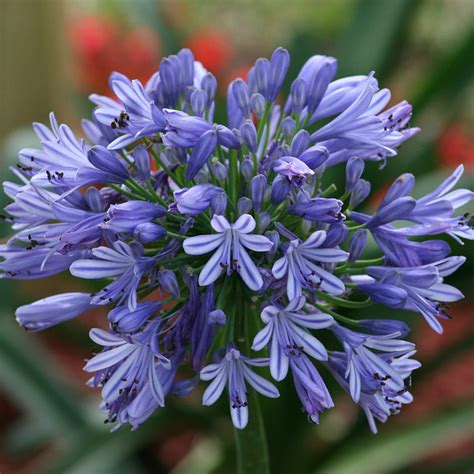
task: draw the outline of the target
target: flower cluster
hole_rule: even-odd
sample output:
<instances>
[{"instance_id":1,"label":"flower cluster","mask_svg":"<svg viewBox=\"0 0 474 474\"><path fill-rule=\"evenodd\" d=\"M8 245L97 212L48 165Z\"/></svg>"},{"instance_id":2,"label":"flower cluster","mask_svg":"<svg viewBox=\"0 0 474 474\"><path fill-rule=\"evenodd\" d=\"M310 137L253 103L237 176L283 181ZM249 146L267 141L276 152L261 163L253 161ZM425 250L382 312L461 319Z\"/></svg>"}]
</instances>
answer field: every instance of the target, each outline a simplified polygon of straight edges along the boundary
<instances>
[{"instance_id":1,"label":"flower cluster","mask_svg":"<svg viewBox=\"0 0 474 474\"><path fill-rule=\"evenodd\" d=\"M90 120L82 121L86 139L80 139L51 113L49 126L33 124L42 148L20 150L15 182L4 182L4 190L13 202L6 206L4 218L16 232L0 249L1 277L28 280L68 271L78 278L104 281L97 293L76 292L50 296L17 309L17 320L26 330L41 330L78 316L91 308L108 307L108 330L92 329L90 338L104 349L88 361L85 370L94 373L89 385L101 387L106 420L138 427L172 395L185 396L202 380L210 382L203 394L203 405L212 405L227 388L232 419L236 428L244 429L252 410L247 397L248 386L267 397L280 396L270 377L279 383L289 375L309 420L318 424L321 412L335 405L319 371L323 366L364 410L374 433L376 419L382 422L412 400L406 380L420 364L412 358L415 345L404 340L410 328L398 320L364 318L364 307L374 304L420 313L436 332L442 332L440 321L449 318L446 304L462 298L461 292L443 281L463 263L464 257L452 256L446 240L433 240L431 236L447 234L459 241L473 238L469 215L455 212L474 197L468 189L453 190L463 171L461 166L436 189L419 200L411 196L416 179L407 173L395 180L373 215L357 210L369 195L371 184L362 178L366 162L391 160L400 145L420 130L408 126L412 108L405 100L387 109L391 92L380 88L374 74L336 79L337 61L332 57L312 56L291 84L289 96L283 101L281 91L291 61L287 51L279 47L269 59L258 59L245 80L235 79L227 91L227 125L213 122L217 81L186 49L162 60L159 69L145 85L115 72L109 78L115 98L90 95L96 107ZM336 166L346 169L345 189L339 191L326 177L325 171ZM369 237L379 258L363 259ZM341 308L358 308L357 316L341 315Z\"/></svg>"}]
</instances>

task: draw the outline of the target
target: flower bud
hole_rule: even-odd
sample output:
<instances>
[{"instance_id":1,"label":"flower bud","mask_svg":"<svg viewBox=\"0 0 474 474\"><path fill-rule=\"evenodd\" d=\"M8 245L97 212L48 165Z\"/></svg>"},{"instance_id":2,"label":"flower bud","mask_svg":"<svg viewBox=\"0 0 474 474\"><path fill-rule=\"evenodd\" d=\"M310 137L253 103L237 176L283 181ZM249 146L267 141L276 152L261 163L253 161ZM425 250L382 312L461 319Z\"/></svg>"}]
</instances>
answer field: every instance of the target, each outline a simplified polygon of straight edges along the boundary
<instances>
[{"instance_id":1,"label":"flower bud","mask_svg":"<svg viewBox=\"0 0 474 474\"><path fill-rule=\"evenodd\" d=\"M219 309L211 311L208 315L208 324L218 326L224 326L226 323L226 316L225 312Z\"/></svg>"},{"instance_id":2,"label":"flower bud","mask_svg":"<svg viewBox=\"0 0 474 474\"><path fill-rule=\"evenodd\" d=\"M290 57L288 52L286 49L279 47L273 52L270 63L269 75L268 78L267 99L272 102L275 100L284 82L290 63Z\"/></svg>"},{"instance_id":3,"label":"flower bud","mask_svg":"<svg viewBox=\"0 0 474 474\"><path fill-rule=\"evenodd\" d=\"M193 150L186 171L186 179L192 180L207 161L216 148L217 144L217 134L216 130L212 129L205 132L198 140Z\"/></svg>"},{"instance_id":4,"label":"flower bud","mask_svg":"<svg viewBox=\"0 0 474 474\"><path fill-rule=\"evenodd\" d=\"M367 241L367 231L364 229L357 229L352 235L349 242L349 249L350 255L348 261L352 263L358 259L364 251Z\"/></svg>"},{"instance_id":5,"label":"flower bud","mask_svg":"<svg viewBox=\"0 0 474 474\"><path fill-rule=\"evenodd\" d=\"M167 233L166 229L160 225L150 222L144 222L135 227L133 234L135 239L144 244L153 242L161 239L165 237Z\"/></svg>"},{"instance_id":6,"label":"flower bud","mask_svg":"<svg viewBox=\"0 0 474 474\"><path fill-rule=\"evenodd\" d=\"M238 78L232 82L231 89L238 107L244 117L248 117L250 114L250 102L248 90L248 86L242 79Z\"/></svg>"},{"instance_id":7,"label":"flower bud","mask_svg":"<svg viewBox=\"0 0 474 474\"><path fill-rule=\"evenodd\" d=\"M218 161L216 161L211 164L212 173L219 183L224 183L227 177L228 172L227 171L227 167L222 163Z\"/></svg>"},{"instance_id":8,"label":"flower bud","mask_svg":"<svg viewBox=\"0 0 474 474\"><path fill-rule=\"evenodd\" d=\"M363 179L359 179L354 186L352 192L349 203L350 208L352 209L354 208L366 199L370 192L371 186L369 182Z\"/></svg>"},{"instance_id":9,"label":"flower bud","mask_svg":"<svg viewBox=\"0 0 474 474\"><path fill-rule=\"evenodd\" d=\"M256 114L257 118L261 119L264 113L265 105L265 100L263 96L259 93L255 93L251 96L250 100L250 104L252 111Z\"/></svg>"},{"instance_id":10,"label":"flower bud","mask_svg":"<svg viewBox=\"0 0 474 474\"><path fill-rule=\"evenodd\" d=\"M176 107L179 94L180 81L179 83L181 63L176 55L171 55L161 61L159 70L160 74L161 83L163 87L163 91L166 99L169 106Z\"/></svg>"},{"instance_id":11,"label":"flower bud","mask_svg":"<svg viewBox=\"0 0 474 474\"><path fill-rule=\"evenodd\" d=\"M260 175L255 176L251 179L250 186L252 200L253 204L253 208L258 211L262 210L261 209L267 187L267 180L264 175L258 174Z\"/></svg>"},{"instance_id":12,"label":"flower bud","mask_svg":"<svg viewBox=\"0 0 474 474\"><path fill-rule=\"evenodd\" d=\"M212 73L208 72L201 80L201 88L206 92L208 101L207 104L208 109L211 105L214 99L217 91L217 81L215 77Z\"/></svg>"},{"instance_id":13,"label":"flower bud","mask_svg":"<svg viewBox=\"0 0 474 474\"><path fill-rule=\"evenodd\" d=\"M362 174L365 167L365 161L357 157L353 157L348 160L346 167L346 186L345 188L346 192L350 192L354 187L356 183L360 178Z\"/></svg>"},{"instance_id":14,"label":"flower bud","mask_svg":"<svg viewBox=\"0 0 474 474\"><path fill-rule=\"evenodd\" d=\"M290 155L292 156L299 157L307 148L310 142L310 134L306 130L302 129L296 133L293 139L291 144Z\"/></svg>"},{"instance_id":15,"label":"flower bud","mask_svg":"<svg viewBox=\"0 0 474 474\"><path fill-rule=\"evenodd\" d=\"M144 145L140 145L135 148L133 154L134 162L137 167L142 179L146 180L150 178L150 157L148 151Z\"/></svg>"},{"instance_id":16,"label":"flower bud","mask_svg":"<svg viewBox=\"0 0 474 474\"><path fill-rule=\"evenodd\" d=\"M278 175L274 180L272 184L271 193L271 200L272 204L276 205L284 201L287 197L291 189L291 185L288 179L284 176Z\"/></svg>"},{"instance_id":17,"label":"flower bud","mask_svg":"<svg viewBox=\"0 0 474 474\"><path fill-rule=\"evenodd\" d=\"M249 149L254 154L257 150L257 132L255 126L251 120L246 120L242 125L240 129L241 135L243 142Z\"/></svg>"},{"instance_id":18,"label":"flower bud","mask_svg":"<svg viewBox=\"0 0 474 474\"><path fill-rule=\"evenodd\" d=\"M240 170L242 175L246 181L250 181L252 179L254 172L254 166L252 160L251 160L247 158L241 162Z\"/></svg>"},{"instance_id":19,"label":"flower bud","mask_svg":"<svg viewBox=\"0 0 474 474\"><path fill-rule=\"evenodd\" d=\"M399 338L404 338L410 333L410 328L405 322L397 320L374 319L372 320L359 320L359 327L366 332L371 334L380 335L388 335L396 333L400 333Z\"/></svg>"},{"instance_id":20,"label":"flower bud","mask_svg":"<svg viewBox=\"0 0 474 474\"><path fill-rule=\"evenodd\" d=\"M166 269L159 271L157 276L160 286L165 290L171 295L175 297L179 297L180 295L179 285L175 274L173 271Z\"/></svg>"},{"instance_id":21,"label":"flower bud","mask_svg":"<svg viewBox=\"0 0 474 474\"><path fill-rule=\"evenodd\" d=\"M270 61L265 58L261 58L256 61L255 66L255 74L257 86L258 91L266 98L268 98L267 95L268 84L270 72Z\"/></svg>"},{"instance_id":22,"label":"flower bud","mask_svg":"<svg viewBox=\"0 0 474 474\"><path fill-rule=\"evenodd\" d=\"M211 201L211 211L213 214L220 215L224 215L227 205L227 196L225 192L221 192L214 195Z\"/></svg>"},{"instance_id":23,"label":"flower bud","mask_svg":"<svg viewBox=\"0 0 474 474\"><path fill-rule=\"evenodd\" d=\"M299 157L300 160L304 162L307 166L313 170L315 170L321 166L326 161L329 156L329 153L326 147L319 145L314 145L303 152Z\"/></svg>"},{"instance_id":24,"label":"flower bud","mask_svg":"<svg viewBox=\"0 0 474 474\"><path fill-rule=\"evenodd\" d=\"M250 212L252 208L252 202L249 198L245 197L242 197L238 199L237 204L238 215L246 214Z\"/></svg>"},{"instance_id":25,"label":"flower bud","mask_svg":"<svg viewBox=\"0 0 474 474\"><path fill-rule=\"evenodd\" d=\"M295 129L296 124L294 119L290 117L286 117L282 120L281 125L281 131L285 139L289 140L292 136Z\"/></svg>"},{"instance_id":26,"label":"flower bud","mask_svg":"<svg viewBox=\"0 0 474 474\"><path fill-rule=\"evenodd\" d=\"M297 116L301 113L304 108L306 104L307 93L306 82L302 79L297 79L292 83L290 95L291 101L291 109Z\"/></svg>"},{"instance_id":27,"label":"flower bud","mask_svg":"<svg viewBox=\"0 0 474 474\"><path fill-rule=\"evenodd\" d=\"M174 192L174 196L177 210L180 214L195 215L205 211L210 206L212 198L218 193L222 192L222 188L208 184L199 184L189 188L184 188Z\"/></svg>"},{"instance_id":28,"label":"flower bud","mask_svg":"<svg viewBox=\"0 0 474 474\"><path fill-rule=\"evenodd\" d=\"M194 115L201 117L203 116L207 103L207 95L204 91L200 89L195 89L191 95L190 100L191 108Z\"/></svg>"},{"instance_id":29,"label":"flower bud","mask_svg":"<svg viewBox=\"0 0 474 474\"><path fill-rule=\"evenodd\" d=\"M192 85L194 81L194 58L193 54L190 49L184 48L177 53L180 64L180 74L181 86L184 87Z\"/></svg>"},{"instance_id":30,"label":"flower bud","mask_svg":"<svg viewBox=\"0 0 474 474\"><path fill-rule=\"evenodd\" d=\"M272 218L270 214L269 213L264 211L265 212L261 212L258 216L257 229L259 234L262 234L266 229L270 223Z\"/></svg>"},{"instance_id":31,"label":"flower bud","mask_svg":"<svg viewBox=\"0 0 474 474\"><path fill-rule=\"evenodd\" d=\"M108 320L113 331L121 333L133 333L137 331L156 313L158 313L162 306L161 302L154 301L138 302L136 309L132 311L126 306L117 306L108 313Z\"/></svg>"}]
</instances>

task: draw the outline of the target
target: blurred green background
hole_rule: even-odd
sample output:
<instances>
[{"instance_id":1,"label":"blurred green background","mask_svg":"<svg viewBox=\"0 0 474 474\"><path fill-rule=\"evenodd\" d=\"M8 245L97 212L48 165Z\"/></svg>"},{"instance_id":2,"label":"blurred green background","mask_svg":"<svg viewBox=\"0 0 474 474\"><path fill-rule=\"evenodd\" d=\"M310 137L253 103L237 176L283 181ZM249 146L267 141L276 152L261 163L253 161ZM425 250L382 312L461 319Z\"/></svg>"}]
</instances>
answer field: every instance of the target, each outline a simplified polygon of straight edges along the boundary
<instances>
[{"instance_id":1,"label":"blurred green background","mask_svg":"<svg viewBox=\"0 0 474 474\"><path fill-rule=\"evenodd\" d=\"M375 72L382 86L392 89L393 104L405 98L414 105L413 123L424 129L381 171L370 165L367 171L375 192L374 205L386 185L399 174L410 171L417 175L418 193L428 190L462 161L467 171L463 184L472 187L474 175L474 0L98 0L0 0L0 123L1 177L5 180L20 148L37 144L31 129L31 121L46 121L50 110L80 133L80 118L92 110L86 96L93 91L108 94L107 77L113 69L145 81L159 65L160 58L186 45L220 81L217 119L224 120L224 94L229 81L245 72L259 55L269 55L276 46L285 46L291 53L291 77L311 54L335 55L339 61L339 76ZM81 288L82 283L64 275L37 282L0 281L0 473L124 473L218 474L234 472L233 434L225 402L208 409L200 406L198 393L184 400L172 401L136 432L124 428L111 435L97 409L98 393L84 387L83 359L94 349L87 336L89 326L103 325L104 315L98 312L40 334L25 334L14 323L14 307L47 295ZM361 412L335 385L329 385L337 407L323 415L320 426L309 425L302 415L291 384L280 384L281 399L263 401L272 462L272 473L370 474L391 473L461 474L474 472L474 372L473 325L474 246L462 247L451 241L453 252L467 254L472 258L451 281L464 291L467 299L451 308L454 319L446 323L444 336L435 335L418 317L408 313L379 315L376 308L370 316L399 317L411 323L423 366L413 378L414 403L380 429L378 436L371 435ZM333 173L336 183L342 179L339 169ZM5 225L0 229L3 240L9 233Z\"/></svg>"}]
</instances>

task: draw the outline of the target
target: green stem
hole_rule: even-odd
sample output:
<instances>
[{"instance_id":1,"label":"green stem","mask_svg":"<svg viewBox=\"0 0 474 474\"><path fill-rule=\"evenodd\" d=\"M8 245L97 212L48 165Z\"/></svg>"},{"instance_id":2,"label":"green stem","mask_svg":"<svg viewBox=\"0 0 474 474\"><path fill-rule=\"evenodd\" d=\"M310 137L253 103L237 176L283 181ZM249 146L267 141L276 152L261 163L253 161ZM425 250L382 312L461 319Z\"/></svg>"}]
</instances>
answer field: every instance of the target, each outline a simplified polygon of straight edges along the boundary
<instances>
[{"instance_id":1,"label":"green stem","mask_svg":"<svg viewBox=\"0 0 474 474\"><path fill-rule=\"evenodd\" d=\"M249 421L247 426L242 430L234 428L237 458L237 474L269 474L269 457L265 429L261 410L257 393L248 386L248 392L247 399L249 410ZM236 324L237 330L237 336L235 339L240 350L246 355L250 355L250 347L251 343L248 329L249 323L249 318L259 318L257 311L253 310L244 303L245 299L242 294L242 287L239 285L236 292L236 300L243 303L236 305L235 315L237 318Z\"/></svg>"},{"instance_id":2,"label":"green stem","mask_svg":"<svg viewBox=\"0 0 474 474\"><path fill-rule=\"evenodd\" d=\"M238 185L238 172L239 174L238 165L238 159L236 150L231 150L229 157L229 178L228 176L230 191L230 199L232 203L235 208L235 213L236 213Z\"/></svg>"},{"instance_id":3,"label":"green stem","mask_svg":"<svg viewBox=\"0 0 474 474\"><path fill-rule=\"evenodd\" d=\"M314 306L321 310L323 312L332 316L338 321L354 327L358 327L360 323L356 320L351 319L341 315L338 313L330 309L326 306L315 302Z\"/></svg>"},{"instance_id":4,"label":"green stem","mask_svg":"<svg viewBox=\"0 0 474 474\"><path fill-rule=\"evenodd\" d=\"M317 291L317 297L327 302L341 307L350 308L364 308L372 305L371 299L367 298L366 300L361 301L357 301L349 300L335 296L329 295L323 292Z\"/></svg>"},{"instance_id":5,"label":"green stem","mask_svg":"<svg viewBox=\"0 0 474 474\"><path fill-rule=\"evenodd\" d=\"M256 392L252 389L250 390L247 398L249 406L251 412L248 425L244 430L234 429L237 453L237 474L269 474L269 459L266 438L263 421L263 417L260 408Z\"/></svg>"}]
</instances>

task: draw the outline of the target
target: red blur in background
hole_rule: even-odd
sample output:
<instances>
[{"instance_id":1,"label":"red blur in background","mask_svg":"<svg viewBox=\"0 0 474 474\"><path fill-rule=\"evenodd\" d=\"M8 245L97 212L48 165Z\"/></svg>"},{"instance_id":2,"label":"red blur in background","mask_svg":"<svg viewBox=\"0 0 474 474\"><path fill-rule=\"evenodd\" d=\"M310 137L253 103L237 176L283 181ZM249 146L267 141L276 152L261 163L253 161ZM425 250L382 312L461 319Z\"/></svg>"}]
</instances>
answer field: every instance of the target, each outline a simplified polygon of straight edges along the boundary
<instances>
[{"instance_id":1,"label":"red blur in background","mask_svg":"<svg viewBox=\"0 0 474 474\"><path fill-rule=\"evenodd\" d=\"M77 85L82 92L89 92L108 93L108 77L112 71L118 71L131 78L146 82L149 78L158 68L161 48L158 36L154 31L142 26L138 28L130 28L112 17L98 16L88 16L78 20L76 18L70 25L70 40L74 60L73 63Z\"/></svg>"}]
</instances>

